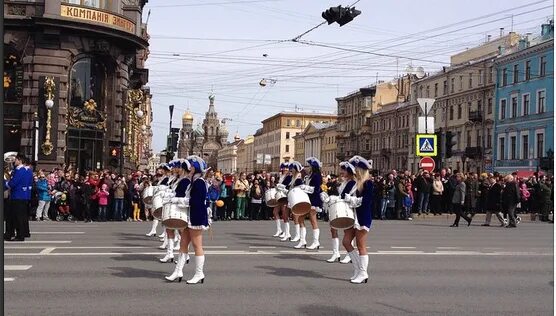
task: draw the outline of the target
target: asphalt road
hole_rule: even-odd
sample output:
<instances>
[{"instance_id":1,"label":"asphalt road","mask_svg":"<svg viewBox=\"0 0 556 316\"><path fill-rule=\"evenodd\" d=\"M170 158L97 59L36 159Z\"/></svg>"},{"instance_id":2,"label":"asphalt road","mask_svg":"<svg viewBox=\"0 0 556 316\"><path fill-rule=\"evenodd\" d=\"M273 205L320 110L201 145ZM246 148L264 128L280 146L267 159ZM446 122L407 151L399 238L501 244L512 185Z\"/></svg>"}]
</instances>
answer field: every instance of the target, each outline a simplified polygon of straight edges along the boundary
<instances>
[{"instance_id":1,"label":"asphalt road","mask_svg":"<svg viewBox=\"0 0 556 316\"><path fill-rule=\"evenodd\" d=\"M274 222L215 222L212 240L205 234L206 255L205 284L168 283L162 278L173 270L174 264L162 264L156 259L163 256L159 240L145 236L151 223L72 223L40 222L31 224L32 238L23 243L5 242L4 315L161 315L165 314L190 315L399 315L411 313L419 315L552 315L554 311L554 288L553 225L539 222L523 222L515 229L480 227L478 221L470 227L449 228L451 219L444 216L407 222L395 221L375 221L369 238L371 279L367 285L352 285L347 281L352 273L352 265L324 263L330 255L328 223L321 223L321 247L319 251L295 250L289 242L283 243L271 236L274 232ZM184 278L193 276L194 264L190 263L184 270Z\"/></svg>"}]
</instances>

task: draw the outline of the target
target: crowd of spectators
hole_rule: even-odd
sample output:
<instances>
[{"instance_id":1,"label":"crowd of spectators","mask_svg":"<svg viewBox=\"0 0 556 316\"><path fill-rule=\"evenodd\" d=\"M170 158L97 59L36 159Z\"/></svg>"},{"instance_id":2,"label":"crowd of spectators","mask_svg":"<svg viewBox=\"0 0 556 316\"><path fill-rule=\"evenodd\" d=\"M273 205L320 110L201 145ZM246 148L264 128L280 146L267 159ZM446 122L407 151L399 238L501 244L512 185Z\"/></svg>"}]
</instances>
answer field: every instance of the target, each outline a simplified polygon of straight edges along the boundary
<instances>
[{"instance_id":1,"label":"crowd of spectators","mask_svg":"<svg viewBox=\"0 0 556 316\"><path fill-rule=\"evenodd\" d=\"M385 175L373 174L375 198L373 215L375 219L390 220L411 220L416 216L450 214L460 212L462 216L472 217L477 213L507 214L510 220L509 226L516 226L510 219L517 213L531 213L533 218L548 222L553 203L553 178L536 173L520 178L514 175L464 173L443 169L438 174L420 170L416 175L407 171L398 173L395 169ZM137 171L127 175L122 175L108 171L89 172L84 175L60 169L50 171L38 170L35 174L30 215L33 220L57 220L72 219L86 221L143 221L152 219L141 198L143 188L153 181L154 177L146 171ZM272 209L265 204L266 189L275 187L278 175L267 172L231 174L209 171L205 176L209 186L207 198L213 210L213 220L272 220ZM331 195L336 194L341 180L336 175L324 175L322 189ZM318 217L327 221L327 214L320 213ZM464 188L462 194L455 192ZM454 202L455 193L457 199L463 199Z\"/></svg>"}]
</instances>

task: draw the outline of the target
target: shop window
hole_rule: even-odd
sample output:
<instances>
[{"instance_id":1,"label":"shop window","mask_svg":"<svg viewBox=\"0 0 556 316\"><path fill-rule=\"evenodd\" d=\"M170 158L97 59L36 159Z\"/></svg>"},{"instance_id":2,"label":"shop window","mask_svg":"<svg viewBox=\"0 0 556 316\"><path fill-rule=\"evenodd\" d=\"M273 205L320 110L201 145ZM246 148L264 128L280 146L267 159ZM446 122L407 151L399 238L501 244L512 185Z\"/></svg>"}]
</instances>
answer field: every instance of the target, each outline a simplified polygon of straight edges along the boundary
<instances>
[{"instance_id":1,"label":"shop window","mask_svg":"<svg viewBox=\"0 0 556 316\"><path fill-rule=\"evenodd\" d=\"M111 2L114 0L62 0L63 3L65 3L84 6L96 8L100 9L104 9L106 10L110 8Z\"/></svg>"}]
</instances>

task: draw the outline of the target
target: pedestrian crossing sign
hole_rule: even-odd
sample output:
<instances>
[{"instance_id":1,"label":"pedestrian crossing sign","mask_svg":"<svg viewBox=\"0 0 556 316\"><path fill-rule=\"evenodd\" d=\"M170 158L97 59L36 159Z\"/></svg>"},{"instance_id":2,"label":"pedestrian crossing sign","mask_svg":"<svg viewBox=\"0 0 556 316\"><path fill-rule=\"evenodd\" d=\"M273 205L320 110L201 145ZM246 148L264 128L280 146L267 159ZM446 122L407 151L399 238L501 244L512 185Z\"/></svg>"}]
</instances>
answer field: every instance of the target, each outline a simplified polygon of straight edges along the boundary
<instances>
[{"instance_id":1,"label":"pedestrian crossing sign","mask_svg":"<svg viewBox=\"0 0 556 316\"><path fill-rule=\"evenodd\" d=\"M431 156L437 156L437 135L433 134L416 134L416 156L424 157Z\"/></svg>"}]
</instances>

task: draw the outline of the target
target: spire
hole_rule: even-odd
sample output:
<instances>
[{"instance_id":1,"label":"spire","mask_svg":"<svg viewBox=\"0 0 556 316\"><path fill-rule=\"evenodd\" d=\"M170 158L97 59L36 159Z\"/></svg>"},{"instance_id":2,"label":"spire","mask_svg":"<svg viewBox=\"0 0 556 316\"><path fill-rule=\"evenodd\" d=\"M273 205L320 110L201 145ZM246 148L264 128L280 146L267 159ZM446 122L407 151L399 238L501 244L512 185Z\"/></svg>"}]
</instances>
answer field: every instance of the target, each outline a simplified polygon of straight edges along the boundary
<instances>
[{"instance_id":1,"label":"spire","mask_svg":"<svg viewBox=\"0 0 556 316\"><path fill-rule=\"evenodd\" d=\"M209 103L210 101L209 107L209 111L207 112L211 113L215 113L216 112L214 107L214 103L215 95L211 93L211 95L209 97Z\"/></svg>"}]
</instances>

